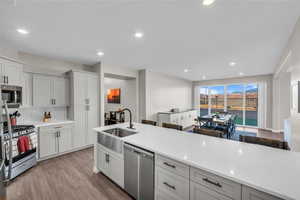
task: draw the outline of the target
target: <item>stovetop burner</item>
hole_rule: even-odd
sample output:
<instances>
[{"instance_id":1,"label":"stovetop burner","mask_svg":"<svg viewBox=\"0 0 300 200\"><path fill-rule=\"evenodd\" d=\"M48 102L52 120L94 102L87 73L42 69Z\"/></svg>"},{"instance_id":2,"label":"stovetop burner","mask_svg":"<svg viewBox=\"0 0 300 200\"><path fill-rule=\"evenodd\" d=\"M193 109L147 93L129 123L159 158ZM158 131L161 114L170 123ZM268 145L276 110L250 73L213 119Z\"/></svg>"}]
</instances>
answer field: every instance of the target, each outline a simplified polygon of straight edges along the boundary
<instances>
[{"instance_id":1,"label":"stovetop burner","mask_svg":"<svg viewBox=\"0 0 300 200\"><path fill-rule=\"evenodd\" d=\"M22 135L26 135L31 133L34 132L34 126L32 125L15 125L17 126L12 126L12 129L13 137L17 137ZM4 127L4 134L7 135L8 133L8 127Z\"/></svg>"}]
</instances>

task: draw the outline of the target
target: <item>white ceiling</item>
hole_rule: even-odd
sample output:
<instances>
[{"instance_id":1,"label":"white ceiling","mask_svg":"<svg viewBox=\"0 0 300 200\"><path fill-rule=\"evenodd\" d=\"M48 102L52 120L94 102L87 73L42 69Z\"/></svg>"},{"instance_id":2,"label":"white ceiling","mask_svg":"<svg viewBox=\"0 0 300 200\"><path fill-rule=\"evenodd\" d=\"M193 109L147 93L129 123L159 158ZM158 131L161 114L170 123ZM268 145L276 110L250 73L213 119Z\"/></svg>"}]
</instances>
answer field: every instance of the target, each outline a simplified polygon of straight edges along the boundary
<instances>
[{"instance_id":1,"label":"white ceiling","mask_svg":"<svg viewBox=\"0 0 300 200\"><path fill-rule=\"evenodd\" d=\"M15 5L13 0L1 0L0 7L0 44L6 44L25 52L57 58L61 58L84 64L92 64L101 60L96 54L101 49L105 54L101 59L104 65L121 66L142 69L149 69L154 71L166 73L191 80L201 80L203 75L208 79L235 77L242 71L246 76L273 73L294 26L300 14L300 0L217 0L212 7L202 7L202 0L62 0L30 0L25 1L17 0ZM137 40L133 37L134 31L143 31L145 36L142 40ZM26 36L17 33L16 28L27 28L31 33ZM235 67L228 66L231 61L238 63ZM183 72L185 68L191 69L187 74Z\"/></svg>"}]
</instances>

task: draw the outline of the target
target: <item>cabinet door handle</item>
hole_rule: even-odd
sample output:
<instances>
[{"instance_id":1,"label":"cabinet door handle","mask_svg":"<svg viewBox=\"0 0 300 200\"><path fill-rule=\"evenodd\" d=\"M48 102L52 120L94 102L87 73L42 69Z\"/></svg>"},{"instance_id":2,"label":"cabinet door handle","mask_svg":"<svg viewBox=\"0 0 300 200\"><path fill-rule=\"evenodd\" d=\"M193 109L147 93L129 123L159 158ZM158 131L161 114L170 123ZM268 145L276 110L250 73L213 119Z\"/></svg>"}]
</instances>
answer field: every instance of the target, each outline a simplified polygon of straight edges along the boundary
<instances>
[{"instance_id":1,"label":"cabinet door handle","mask_svg":"<svg viewBox=\"0 0 300 200\"><path fill-rule=\"evenodd\" d=\"M54 103L55 106L56 104L56 99L53 99Z\"/></svg>"},{"instance_id":2,"label":"cabinet door handle","mask_svg":"<svg viewBox=\"0 0 300 200\"><path fill-rule=\"evenodd\" d=\"M176 166L168 163L166 162L164 162L164 166L165 165L174 169L176 169Z\"/></svg>"},{"instance_id":3,"label":"cabinet door handle","mask_svg":"<svg viewBox=\"0 0 300 200\"><path fill-rule=\"evenodd\" d=\"M176 187L167 183L168 182L164 182L163 184L170 188L174 190L176 190Z\"/></svg>"},{"instance_id":4,"label":"cabinet door handle","mask_svg":"<svg viewBox=\"0 0 300 200\"><path fill-rule=\"evenodd\" d=\"M7 80L7 85L9 82L9 78L10 77L6 76Z\"/></svg>"},{"instance_id":5,"label":"cabinet door handle","mask_svg":"<svg viewBox=\"0 0 300 200\"><path fill-rule=\"evenodd\" d=\"M6 81L6 76L3 76L3 82L5 85Z\"/></svg>"},{"instance_id":6,"label":"cabinet door handle","mask_svg":"<svg viewBox=\"0 0 300 200\"><path fill-rule=\"evenodd\" d=\"M215 182L210 180L207 178L203 178L202 180L208 183L218 187L221 188L222 186L219 182Z\"/></svg>"},{"instance_id":7,"label":"cabinet door handle","mask_svg":"<svg viewBox=\"0 0 300 200\"><path fill-rule=\"evenodd\" d=\"M105 154L105 158L107 163L109 163L109 154Z\"/></svg>"}]
</instances>

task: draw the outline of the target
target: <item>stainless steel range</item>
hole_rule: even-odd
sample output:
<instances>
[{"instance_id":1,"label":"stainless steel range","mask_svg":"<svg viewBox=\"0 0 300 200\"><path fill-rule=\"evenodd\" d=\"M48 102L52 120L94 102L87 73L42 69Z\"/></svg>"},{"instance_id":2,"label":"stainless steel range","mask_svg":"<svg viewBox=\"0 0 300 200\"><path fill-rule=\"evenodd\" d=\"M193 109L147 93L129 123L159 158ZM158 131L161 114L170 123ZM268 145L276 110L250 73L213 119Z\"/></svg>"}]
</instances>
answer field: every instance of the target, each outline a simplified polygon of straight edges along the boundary
<instances>
[{"instance_id":1,"label":"stainless steel range","mask_svg":"<svg viewBox=\"0 0 300 200\"><path fill-rule=\"evenodd\" d=\"M11 120L7 120L6 124L3 125L1 137L1 154L4 161L4 169L6 182L14 178L27 170L37 164L37 156L36 152L37 148L37 135L35 129L33 125L23 125L11 126L10 121ZM6 114L6 118L9 119L8 107L7 104L4 104Z\"/></svg>"}]
</instances>

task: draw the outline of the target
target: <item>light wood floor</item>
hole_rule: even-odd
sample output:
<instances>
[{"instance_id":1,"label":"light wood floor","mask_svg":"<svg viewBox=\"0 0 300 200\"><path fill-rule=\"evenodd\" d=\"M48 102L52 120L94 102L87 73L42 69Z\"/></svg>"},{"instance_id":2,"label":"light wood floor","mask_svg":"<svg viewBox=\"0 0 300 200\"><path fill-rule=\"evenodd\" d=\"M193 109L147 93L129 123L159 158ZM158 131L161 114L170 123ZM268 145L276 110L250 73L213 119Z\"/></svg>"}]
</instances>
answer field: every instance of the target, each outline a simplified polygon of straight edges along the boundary
<instances>
[{"instance_id":1,"label":"light wood floor","mask_svg":"<svg viewBox=\"0 0 300 200\"><path fill-rule=\"evenodd\" d=\"M92 172L93 164L93 150L91 147L90 149L84 150L69 154L56 158L41 162L35 167L15 179L8 187L7 194L8 192L8 200L133 200L118 187L101 174L95 174Z\"/></svg>"}]
</instances>

